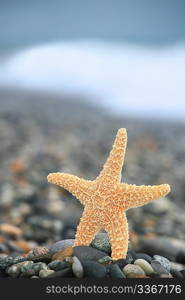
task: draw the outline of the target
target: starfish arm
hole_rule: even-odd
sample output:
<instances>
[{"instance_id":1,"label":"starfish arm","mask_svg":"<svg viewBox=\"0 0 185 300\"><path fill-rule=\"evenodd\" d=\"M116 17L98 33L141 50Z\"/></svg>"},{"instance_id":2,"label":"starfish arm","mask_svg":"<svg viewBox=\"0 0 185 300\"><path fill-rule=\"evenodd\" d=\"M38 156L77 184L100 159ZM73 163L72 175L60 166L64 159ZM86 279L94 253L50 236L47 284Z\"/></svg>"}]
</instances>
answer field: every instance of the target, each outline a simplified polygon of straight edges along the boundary
<instances>
[{"instance_id":1,"label":"starfish arm","mask_svg":"<svg viewBox=\"0 0 185 300\"><path fill-rule=\"evenodd\" d=\"M97 178L97 180L101 179L106 180L106 182L110 181L111 183L116 182L120 182L121 178L121 174L122 168L124 161L125 154L127 142L127 133L125 128L122 128L118 130L114 143L113 147L105 164L100 174Z\"/></svg>"},{"instance_id":2,"label":"starfish arm","mask_svg":"<svg viewBox=\"0 0 185 300\"><path fill-rule=\"evenodd\" d=\"M74 247L76 246L85 245L89 245L93 239L96 233L100 228L97 221L97 217L96 215L92 210L88 209L85 208L79 224L77 228L77 231L75 237Z\"/></svg>"},{"instance_id":3,"label":"starfish arm","mask_svg":"<svg viewBox=\"0 0 185 300\"><path fill-rule=\"evenodd\" d=\"M116 214L114 220L112 216L110 216L110 220L106 225L105 223L104 228L107 232L110 240L112 253L111 256L114 260L123 259L121 258L126 258L127 253L128 249L128 241L129 237L128 230L128 225L127 221L126 214L122 212L120 212Z\"/></svg>"},{"instance_id":4,"label":"starfish arm","mask_svg":"<svg viewBox=\"0 0 185 300\"><path fill-rule=\"evenodd\" d=\"M73 175L64 173L58 173L51 173L47 176L48 182L55 184L67 190L73 195L77 198L79 199L82 204L86 204L91 198L91 193L89 189L91 189L93 186L93 182L89 180L85 180Z\"/></svg>"},{"instance_id":5,"label":"starfish arm","mask_svg":"<svg viewBox=\"0 0 185 300\"><path fill-rule=\"evenodd\" d=\"M127 209L144 205L154 200L156 200L167 195L170 191L170 187L168 184L164 184L151 186L143 186L145 185L140 186L125 184L120 184L119 188L118 189L118 199L120 199L121 200L125 210L126 209Z\"/></svg>"}]
</instances>

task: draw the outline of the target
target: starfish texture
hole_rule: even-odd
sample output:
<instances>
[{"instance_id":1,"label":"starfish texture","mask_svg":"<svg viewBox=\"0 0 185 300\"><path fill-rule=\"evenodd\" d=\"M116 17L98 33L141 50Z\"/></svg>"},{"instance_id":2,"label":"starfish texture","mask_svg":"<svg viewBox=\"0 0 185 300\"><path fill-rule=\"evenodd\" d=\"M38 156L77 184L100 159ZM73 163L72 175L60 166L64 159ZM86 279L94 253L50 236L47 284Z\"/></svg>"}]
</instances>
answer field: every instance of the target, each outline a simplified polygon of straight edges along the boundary
<instances>
[{"instance_id":1,"label":"starfish texture","mask_svg":"<svg viewBox=\"0 0 185 300\"><path fill-rule=\"evenodd\" d=\"M113 148L99 176L93 181L82 179L76 176L64 173L50 173L47 178L49 182L60 186L72 193L85 206L82 217L77 229L74 246L85 245L89 245L98 231L102 228L108 232L111 245L112 257L115 260L125 258L128 250L128 241L129 237L127 220L125 212L127 209L144 205L154 200L164 196L170 192L170 187L168 184L164 184L151 186L138 186L125 183L121 183L121 174L127 142L127 133L125 128L120 128L117 133Z\"/></svg>"}]
</instances>

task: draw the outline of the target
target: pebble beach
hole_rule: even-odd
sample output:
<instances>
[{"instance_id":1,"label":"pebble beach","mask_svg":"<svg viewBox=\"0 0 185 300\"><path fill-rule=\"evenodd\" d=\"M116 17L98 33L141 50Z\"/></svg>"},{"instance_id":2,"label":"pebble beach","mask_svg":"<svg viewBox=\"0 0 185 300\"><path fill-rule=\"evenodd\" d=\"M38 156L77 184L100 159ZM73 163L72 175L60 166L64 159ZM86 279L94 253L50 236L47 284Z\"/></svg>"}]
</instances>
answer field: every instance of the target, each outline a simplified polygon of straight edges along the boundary
<instances>
[{"instance_id":1,"label":"pebble beach","mask_svg":"<svg viewBox=\"0 0 185 300\"><path fill-rule=\"evenodd\" d=\"M185 191L184 187L185 169L185 125L182 121L158 120L152 120L146 115L146 119L115 115L109 113L95 106L86 104L82 99L67 99L66 95L60 96L36 92L0 89L0 160L1 164L0 179L0 277L25 278L87 277L108 278L185 278ZM109 153L117 129L123 127L127 128L128 136L128 143L122 181L132 184L143 185L151 185L165 183L170 184L172 191L168 196L155 201L145 206L133 209L127 211L130 235L129 248L126 259L111 261L111 249L108 236L104 230L97 234L91 245L72 248L76 229L83 210L78 200L66 191L48 183L47 176L50 172L64 172L71 173L84 178L92 180L98 175Z\"/></svg>"}]
</instances>

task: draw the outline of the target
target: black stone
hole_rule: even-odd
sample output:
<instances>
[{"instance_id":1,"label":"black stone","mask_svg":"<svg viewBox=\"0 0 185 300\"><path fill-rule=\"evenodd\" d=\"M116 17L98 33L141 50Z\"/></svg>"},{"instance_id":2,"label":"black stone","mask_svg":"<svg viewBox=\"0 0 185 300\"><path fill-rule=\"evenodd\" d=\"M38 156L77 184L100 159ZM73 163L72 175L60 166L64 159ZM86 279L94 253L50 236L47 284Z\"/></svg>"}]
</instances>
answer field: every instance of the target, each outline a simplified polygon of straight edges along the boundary
<instances>
[{"instance_id":1,"label":"black stone","mask_svg":"<svg viewBox=\"0 0 185 300\"><path fill-rule=\"evenodd\" d=\"M120 259L114 262L117 264L120 268L122 268L128 264L129 262L125 259Z\"/></svg>"},{"instance_id":2,"label":"black stone","mask_svg":"<svg viewBox=\"0 0 185 300\"><path fill-rule=\"evenodd\" d=\"M109 274L111 278L126 278L126 277L122 271L121 271L120 267L116 264L111 264L113 265L109 265Z\"/></svg>"},{"instance_id":3,"label":"black stone","mask_svg":"<svg viewBox=\"0 0 185 300\"><path fill-rule=\"evenodd\" d=\"M185 269L184 269L180 271L184 278L185 278Z\"/></svg>"},{"instance_id":4,"label":"black stone","mask_svg":"<svg viewBox=\"0 0 185 300\"><path fill-rule=\"evenodd\" d=\"M68 277L73 277L73 273L71 268L68 268L61 270L53 273L47 276L47 278L52 278L65 277L63 278Z\"/></svg>"},{"instance_id":5,"label":"black stone","mask_svg":"<svg viewBox=\"0 0 185 300\"><path fill-rule=\"evenodd\" d=\"M173 269L170 270L171 275L175 278L183 278L183 275L180 271Z\"/></svg>"},{"instance_id":6,"label":"black stone","mask_svg":"<svg viewBox=\"0 0 185 300\"><path fill-rule=\"evenodd\" d=\"M136 259L133 260L139 259L143 259L147 261L149 263L151 263L152 259L152 257L144 253L136 253Z\"/></svg>"},{"instance_id":7,"label":"black stone","mask_svg":"<svg viewBox=\"0 0 185 300\"><path fill-rule=\"evenodd\" d=\"M101 264L94 261L82 260L84 261L81 261L84 271L84 277L99 278L104 278L106 277L106 273L107 271L105 266L101 265Z\"/></svg>"}]
</instances>

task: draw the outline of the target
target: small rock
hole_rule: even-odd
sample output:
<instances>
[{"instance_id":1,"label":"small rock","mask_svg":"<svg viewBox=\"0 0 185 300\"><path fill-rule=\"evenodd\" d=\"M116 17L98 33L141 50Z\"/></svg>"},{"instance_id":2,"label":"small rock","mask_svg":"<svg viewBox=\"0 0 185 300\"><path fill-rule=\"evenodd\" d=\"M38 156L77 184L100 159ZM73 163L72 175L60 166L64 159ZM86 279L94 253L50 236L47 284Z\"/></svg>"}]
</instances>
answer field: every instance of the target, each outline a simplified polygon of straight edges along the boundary
<instances>
[{"instance_id":1,"label":"small rock","mask_svg":"<svg viewBox=\"0 0 185 300\"><path fill-rule=\"evenodd\" d=\"M71 257L73 255L74 249L72 246L68 246L70 247L67 247L63 250L56 253L52 256L52 261L55 260L59 260L63 261L66 257Z\"/></svg>"},{"instance_id":2,"label":"small rock","mask_svg":"<svg viewBox=\"0 0 185 300\"><path fill-rule=\"evenodd\" d=\"M145 272L144 271L140 266L136 265L129 264L127 265L123 268L124 275L125 274L127 277L130 273L134 274L139 275L145 275Z\"/></svg>"},{"instance_id":3,"label":"small rock","mask_svg":"<svg viewBox=\"0 0 185 300\"><path fill-rule=\"evenodd\" d=\"M183 278L183 274L179 271L175 269L171 268L171 271L170 272L174 278Z\"/></svg>"},{"instance_id":4,"label":"small rock","mask_svg":"<svg viewBox=\"0 0 185 300\"><path fill-rule=\"evenodd\" d=\"M102 258L108 255L106 253L89 246L77 246L75 247L74 248L74 256L78 257L80 261L85 259L89 260L93 260L97 261Z\"/></svg>"},{"instance_id":5,"label":"small rock","mask_svg":"<svg viewBox=\"0 0 185 300\"><path fill-rule=\"evenodd\" d=\"M102 278L106 277L106 270L105 266L102 265L97 262L93 261L90 261L84 260L83 259L82 264L84 271L84 276L87 277L98 278Z\"/></svg>"},{"instance_id":6,"label":"small rock","mask_svg":"<svg viewBox=\"0 0 185 300\"><path fill-rule=\"evenodd\" d=\"M171 262L166 258L162 256L158 255L155 255L153 256L154 260L159 261L162 266L169 272L170 272L171 266Z\"/></svg>"},{"instance_id":7,"label":"small rock","mask_svg":"<svg viewBox=\"0 0 185 300\"><path fill-rule=\"evenodd\" d=\"M26 261L22 263L20 268L21 272L22 273L26 273L28 270L32 269L33 263L33 261Z\"/></svg>"},{"instance_id":8,"label":"small rock","mask_svg":"<svg viewBox=\"0 0 185 300\"><path fill-rule=\"evenodd\" d=\"M1 233L12 235L13 237L17 237L16 238L21 236L22 234L22 230L17 227L14 225L3 223L5 224L0 224L0 232L3 232Z\"/></svg>"},{"instance_id":9,"label":"small rock","mask_svg":"<svg viewBox=\"0 0 185 300\"><path fill-rule=\"evenodd\" d=\"M152 274L150 273L154 273L154 271L150 264L145 260L143 259L137 259L136 261L135 259L134 265L137 265L141 267L147 275Z\"/></svg>"},{"instance_id":10,"label":"small rock","mask_svg":"<svg viewBox=\"0 0 185 300\"><path fill-rule=\"evenodd\" d=\"M67 240L62 240L57 242L50 247L49 250L52 255L60 251L62 251L66 248L70 246L73 246L74 242L74 239L65 239Z\"/></svg>"},{"instance_id":11,"label":"small rock","mask_svg":"<svg viewBox=\"0 0 185 300\"><path fill-rule=\"evenodd\" d=\"M71 267L70 268L66 268L62 270L54 272L55 273L50 274L47 278L55 278L62 277L60 278L64 277L62 278L68 277L66 278L71 277L73 277L73 273Z\"/></svg>"},{"instance_id":12,"label":"small rock","mask_svg":"<svg viewBox=\"0 0 185 300\"><path fill-rule=\"evenodd\" d=\"M45 278L54 273L54 270L44 269L42 270L40 270L39 275L39 277L44 278Z\"/></svg>"},{"instance_id":13,"label":"small rock","mask_svg":"<svg viewBox=\"0 0 185 300\"><path fill-rule=\"evenodd\" d=\"M152 257L144 253L136 253L136 259L143 259L147 261L149 263L151 263Z\"/></svg>"},{"instance_id":14,"label":"small rock","mask_svg":"<svg viewBox=\"0 0 185 300\"><path fill-rule=\"evenodd\" d=\"M70 266L69 263L65 262L66 261L55 260L50 263L48 265L49 268L55 271L57 271L61 270Z\"/></svg>"},{"instance_id":15,"label":"small rock","mask_svg":"<svg viewBox=\"0 0 185 300\"><path fill-rule=\"evenodd\" d=\"M20 270L20 266L14 265L13 265L7 269L6 272L8 275L14 278L18 277L20 275L21 271Z\"/></svg>"},{"instance_id":16,"label":"small rock","mask_svg":"<svg viewBox=\"0 0 185 300\"><path fill-rule=\"evenodd\" d=\"M120 259L114 262L121 268L121 269L126 266L129 262L125 259Z\"/></svg>"},{"instance_id":17,"label":"small rock","mask_svg":"<svg viewBox=\"0 0 185 300\"><path fill-rule=\"evenodd\" d=\"M8 251L8 249L6 245L2 243L0 243L0 253L7 253Z\"/></svg>"},{"instance_id":18,"label":"small rock","mask_svg":"<svg viewBox=\"0 0 185 300\"><path fill-rule=\"evenodd\" d=\"M163 267L165 266L162 266L160 262L156 260L152 260L151 263L151 265L154 271L158 274L169 274L169 272Z\"/></svg>"},{"instance_id":19,"label":"small rock","mask_svg":"<svg viewBox=\"0 0 185 300\"><path fill-rule=\"evenodd\" d=\"M120 267L116 264L111 264L109 267L109 273L111 278L126 278L126 277L122 271L121 271Z\"/></svg>"},{"instance_id":20,"label":"small rock","mask_svg":"<svg viewBox=\"0 0 185 300\"><path fill-rule=\"evenodd\" d=\"M95 237L91 244L91 246L101 251L103 251L107 253L107 254L111 254L111 246L109 240L108 234L106 233L97 233Z\"/></svg>"},{"instance_id":21,"label":"small rock","mask_svg":"<svg viewBox=\"0 0 185 300\"><path fill-rule=\"evenodd\" d=\"M77 257L73 256L73 260L72 269L75 276L75 277L79 278L83 278L84 273L83 268L81 263Z\"/></svg>"}]
</instances>

